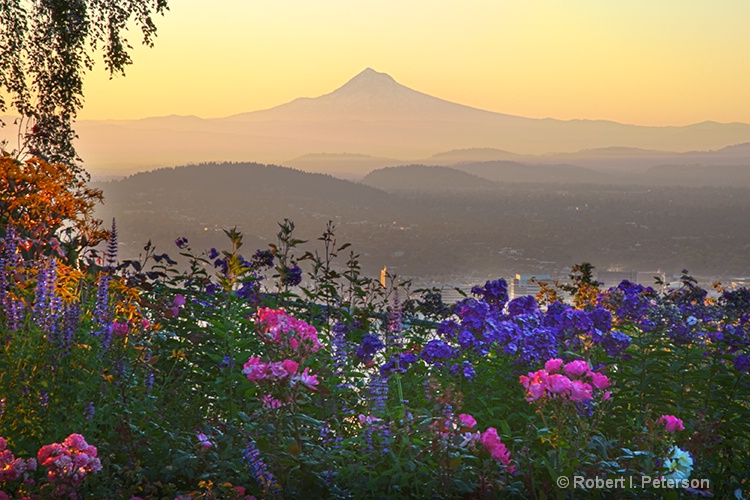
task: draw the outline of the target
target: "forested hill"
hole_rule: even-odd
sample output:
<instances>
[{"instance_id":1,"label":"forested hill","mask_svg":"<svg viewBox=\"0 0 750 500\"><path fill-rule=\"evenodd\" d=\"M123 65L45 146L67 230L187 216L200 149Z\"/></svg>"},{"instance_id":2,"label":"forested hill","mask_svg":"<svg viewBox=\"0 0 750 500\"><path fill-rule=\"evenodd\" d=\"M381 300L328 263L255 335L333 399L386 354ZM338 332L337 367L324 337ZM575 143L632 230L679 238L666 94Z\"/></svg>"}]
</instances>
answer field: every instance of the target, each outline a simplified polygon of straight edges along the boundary
<instances>
[{"instance_id":1,"label":"forested hill","mask_svg":"<svg viewBox=\"0 0 750 500\"><path fill-rule=\"evenodd\" d=\"M448 192L462 190L495 189L499 188L495 183L483 178L450 167L414 165L395 167L387 167L374 170L362 179L361 184L389 191L443 191Z\"/></svg>"},{"instance_id":2,"label":"forested hill","mask_svg":"<svg viewBox=\"0 0 750 500\"><path fill-rule=\"evenodd\" d=\"M373 273L386 266L402 275L440 277L474 275L484 277L511 276L517 273L558 274L571 264L586 261L601 269L661 270L669 275L687 269L697 276L750 276L750 260L746 258L750 242L750 220L740 215L750 212L750 187L683 187L677 186L490 182L458 171L436 170L417 175L428 167L402 167L381 172L389 182L377 185L392 192L327 176L273 166L247 163L239 164L206 164L158 170L99 185L104 190L106 203L97 215L108 221L117 217L122 257L135 257L148 240L153 240L164 251L175 251L173 240L185 235L196 250L227 247L223 229L236 227L244 233L249 252L275 242L279 222L290 218L297 226L297 237L315 242L330 220L335 222L339 241L352 243L367 271Z\"/></svg>"},{"instance_id":3,"label":"forested hill","mask_svg":"<svg viewBox=\"0 0 750 500\"><path fill-rule=\"evenodd\" d=\"M155 190L176 193L186 191L199 198L240 199L247 196L260 197L270 202L281 199L304 199L327 200L332 203L351 203L365 205L382 201L384 193L376 189L347 181L325 174L303 172L292 168L254 163L203 163L173 168L163 168L130 176L118 182L122 189L134 192L145 190Z\"/></svg>"}]
</instances>

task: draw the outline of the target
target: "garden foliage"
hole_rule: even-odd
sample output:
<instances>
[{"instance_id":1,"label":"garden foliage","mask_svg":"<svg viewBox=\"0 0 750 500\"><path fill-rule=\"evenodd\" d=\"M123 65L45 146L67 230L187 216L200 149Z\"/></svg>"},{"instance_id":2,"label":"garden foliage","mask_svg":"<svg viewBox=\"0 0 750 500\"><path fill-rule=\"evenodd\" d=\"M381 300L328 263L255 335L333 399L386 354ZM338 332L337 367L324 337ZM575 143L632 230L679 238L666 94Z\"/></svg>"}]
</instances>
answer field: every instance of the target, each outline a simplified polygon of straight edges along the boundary
<instances>
[{"instance_id":1,"label":"garden foliage","mask_svg":"<svg viewBox=\"0 0 750 500\"><path fill-rule=\"evenodd\" d=\"M750 491L750 324L750 293L747 289L721 290L714 299L687 275L663 292L628 282L606 291L589 282L568 285L576 307L557 301L542 305L534 296L509 299L504 280L487 281L453 306L444 304L438 290L416 290L392 275L383 284L361 274L357 255L338 243L331 223L316 243L296 240L292 222L281 222L277 242L268 249L244 251L241 234L229 229L227 248L193 252L185 238L176 240L177 255L159 254L147 243L139 260L117 262L117 231L113 225L104 255L82 252L71 257L52 250L61 227L30 245L27 228L5 218L0 253L0 498L347 498L565 498L583 494L636 498L664 496L664 490L642 488L574 490L559 487L558 477L707 479L711 487L670 489L673 497L697 495L741 498Z\"/></svg>"}]
</instances>

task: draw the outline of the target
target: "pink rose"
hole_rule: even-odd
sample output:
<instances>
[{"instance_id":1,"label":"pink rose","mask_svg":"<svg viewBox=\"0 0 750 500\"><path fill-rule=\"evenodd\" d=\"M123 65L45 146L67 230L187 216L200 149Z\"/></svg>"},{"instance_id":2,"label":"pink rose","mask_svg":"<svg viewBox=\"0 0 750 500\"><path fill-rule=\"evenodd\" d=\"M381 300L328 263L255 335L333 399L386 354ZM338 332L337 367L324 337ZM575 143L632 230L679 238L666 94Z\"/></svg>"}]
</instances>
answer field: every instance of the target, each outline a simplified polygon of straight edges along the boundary
<instances>
[{"instance_id":1,"label":"pink rose","mask_svg":"<svg viewBox=\"0 0 750 500\"><path fill-rule=\"evenodd\" d=\"M83 436L79 434L72 434L67 437L63 443L63 445L78 450L82 450L88 447L88 445L85 440Z\"/></svg>"},{"instance_id":2,"label":"pink rose","mask_svg":"<svg viewBox=\"0 0 750 500\"><path fill-rule=\"evenodd\" d=\"M267 373L268 368L268 364L264 362L261 362L259 357L251 357L243 366L243 373L247 375L248 380L253 381L261 380L265 378Z\"/></svg>"},{"instance_id":3,"label":"pink rose","mask_svg":"<svg viewBox=\"0 0 750 500\"><path fill-rule=\"evenodd\" d=\"M548 360L545 364L545 370L549 373L557 373L561 371L563 363L562 359L556 358Z\"/></svg>"},{"instance_id":4,"label":"pink rose","mask_svg":"<svg viewBox=\"0 0 750 500\"><path fill-rule=\"evenodd\" d=\"M275 362L269 364L271 376L276 379L281 379L286 378L289 374L281 362Z\"/></svg>"},{"instance_id":5,"label":"pink rose","mask_svg":"<svg viewBox=\"0 0 750 500\"><path fill-rule=\"evenodd\" d=\"M593 399L592 388L590 384L583 382L579 380L575 380L571 382L571 386L570 401L579 401L581 402L586 401Z\"/></svg>"},{"instance_id":6,"label":"pink rose","mask_svg":"<svg viewBox=\"0 0 750 500\"><path fill-rule=\"evenodd\" d=\"M298 370L299 366L299 363L289 359L283 361L282 364L288 375L292 376L296 374Z\"/></svg>"},{"instance_id":7,"label":"pink rose","mask_svg":"<svg viewBox=\"0 0 750 500\"><path fill-rule=\"evenodd\" d=\"M658 422L664 424L667 431L672 432L680 431L685 429L682 420L672 415L663 415Z\"/></svg>"},{"instance_id":8,"label":"pink rose","mask_svg":"<svg viewBox=\"0 0 750 500\"><path fill-rule=\"evenodd\" d=\"M480 441L485 448L489 451L491 456L502 463L506 466L510 464L510 455L507 449L498 436L497 430L493 427L489 427L480 437Z\"/></svg>"},{"instance_id":9,"label":"pink rose","mask_svg":"<svg viewBox=\"0 0 750 500\"><path fill-rule=\"evenodd\" d=\"M480 436L480 441L485 448L489 449L494 447L501 442L498 434L496 428L490 427Z\"/></svg>"},{"instance_id":10,"label":"pink rose","mask_svg":"<svg viewBox=\"0 0 750 500\"><path fill-rule=\"evenodd\" d=\"M606 375L596 372L591 372L590 377L591 383L595 388L600 389L604 389L610 386L610 381Z\"/></svg>"},{"instance_id":11,"label":"pink rose","mask_svg":"<svg viewBox=\"0 0 750 500\"><path fill-rule=\"evenodd\" d=\"M546 386L544 383L532 382L529 386L529 396L526 401L533 401L538 399L544 396L546 391Z\"/></svg>"},{"instance_id":12,"label":"pink rose","mask_svg":"<svg viewBox=\"0 0 750 500\"><path fill-rule=\"evenodd\" d=\"M527 401L533 401L540 398L544 395L547 388L547 384L548 376L547 372L543 370L540 370L536 372L530 372L527 377L528 385L527 387L529 394ZM523 378L520 382L524 383Z\"/></svg>"},{"instance_id":13,"label":"pink rose","mask_svg":"<svg viewBox=\"0 0 750 500\"><path fill-rule=\"evenodd\" d=\"M462 426L470 429L474 427L477 423L475 419L471 415L467 414L460 414L459 416L459 420Z\"/></svg>"},{"instance_id":14,"label":"pink rose","mask_svg":"<svg viewBox=\"0 0 750 500\"><path fill-rule=\"evenodd\" d=\"M567 395L571 390L572 383L570 379L564 375L558 374L554 374L549 376L548 381L548 387L550 392L556 394Z\"/></svg>"},{"instance_id":15,"label":"pink rose","mask_svg":"<svg viewBox=\"0 0 750 500\"><path fill-rule=\"evenodd\" d=\"M38 452L37 459L38 463L44 466L48 466L54 463L55 460L60 454L69 453L61 444L57 443L52 444L43 446Z\"/></svg>"},{"instance_id":16,"label":"pink rose","mask_svg":"<svg viewBox=\"0 0 750 500\"><path fill-rule=\"evenodd\" d=\"M585 374L590 370L590 366L588 362L583 360L576 360L565 364L564 369L565 373L568 377L575 378L581 377Z\"/></svg>"}]
</instances>

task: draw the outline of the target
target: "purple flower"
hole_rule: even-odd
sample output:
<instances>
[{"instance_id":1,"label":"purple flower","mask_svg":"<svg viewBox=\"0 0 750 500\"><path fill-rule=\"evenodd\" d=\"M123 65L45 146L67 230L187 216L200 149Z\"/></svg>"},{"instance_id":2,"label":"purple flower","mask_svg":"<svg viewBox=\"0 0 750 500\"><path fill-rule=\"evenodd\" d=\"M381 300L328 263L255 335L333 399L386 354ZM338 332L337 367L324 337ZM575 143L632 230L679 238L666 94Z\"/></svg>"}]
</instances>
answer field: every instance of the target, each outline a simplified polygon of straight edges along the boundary
<instances>
[{"instance_id":1,"label":"purple flower","mask_svg":"<svg viewBox=\"0 0 750 500\"><path fill-rule=\"evenodd\" d=\"M746 373L750 372L750 356L742 355L737 355L734 359L733 363L736 370L741 373Z\"/></svg>"},{"instance_id":2,"label":"purple flower","mask_svg":"<svg viewBox=\"0 0 750 500\"><path fill-rule=\"evenodd\" d=\"M388 375L381 374L372 378L369 383L369 389L374 410L378 415L382 415L386 413L388 392Z\"/></svg>"},{"instance_id":3,"label":"purple flower","mask_svg":"<svg viewBox=\"0 0 750 500\"><path fill-rule=\"evenodd\" d=\"M614 330L602 338L601 345L609 356L614 357L618 356L627 349L631 342L631 338L626 334L616 330Z\"/></svg>"},{"instance_id":4,"label":"purple flower","mask_svg":"<svg viewBox=\"0 0 750 500\"><path fill-rule=\"evenodd\" d=\"M333 351L333 357L334 373L340 376L344 373L348 352L348 344L346 339L346 335L348 332L348 327L344 323L338 322L332 327L333 335L332 343Z\"/></svg>"},{"instance_id":5,"label":"purple flower","mask_svg":"<svg viewBox=\"0 0 750 500\"><path fill-rule=\"evenodd\" d=\"M144 382L144 387L145 385L147 394L150 394L153 387L154 381L154 375L153 371L149 371L146 375Z\"/></svg>"},{"instance_id":6,"label":"purple flower","mask_svg":"<svg viewBox=\"0 0 750 500\"><path fill-rule=\"evenodd\" d=\"M437 330L438 335L450 340L455 339L456 335L460 328L458 324L455 320L450 319L443 321L438 325Z\"/></svg>"},{"instance_id":7,"label":"purple flower","mask_svg":"<svg viewBox=\"0 0 750 500\"><path fill-rule=\"evenodd\" d=\"M228 355L223 357L222 361L216 366L219 368L232 368L236 365L235 364L234 360Z\"/></svg>"},{"instance_id":8,"label":"purple flower","mask_svg":"<svg viewBox=\"0 0 750 500\"><path fill-rule=\"evenodd\" d=\"M473 334L469 331L463 328L458 335L458 342L462 349L467 349L475 345L477 341Z\"/></svg>"},{"instance_id":9,"label":"purple flower","mask_svg":"<svg viewBox=\"0 0 750 500\"><path fill-rule=\"evenodd\" d=\"M510 316L517 316L527 314L535 314L538 310L538 305L536 299L531 296L523 296L513 299L508 305L508 312Z\"/></svg>"},{"instance_id":10,"label":"purple flower","mask_svg":"<svg viewBox=\"0 0 750 500\"><path fill-rule=\"evenodd\" d=\"M290 286L296 286L300 284L302 279L302 269L297 265L293 265L295 266L285 268L282 274L282 284Z\"/></svg>"},{"instance_id":11,"label":"purple flower","mask_svg":"<svg viewBox=\"0 0 750 500\"><path fill-rule=\"evenodd\" d=\"M265 492L275 494L280 492L279 486L274 477L269 471L267 466L263 460L258 449L253 442L248 442L243 451L243 458L250 469L252 474L259 485Z\"/></svg>"},{"instance_id":12,"label":"purple flower","mask_svg":"<svg viewBox=\"0 0 750 500\"><path fill-rule=\"evenodd\" d=\"M467 380L472 380L476 374L476 372L472 363L467 360L466 359L463 363L462 371L464 376Z\"/></svg>"},{"instance_id":13,"label":"purple flower","mask_svg":"<svg viewBox=\"0 0 750 500\"><path fill-rule=\"evenodd\" d=\"M376 334L366 334L362 336L361 343L356 350L355 354L361 361L368 362L372 360L377 352L385 347L383 343Z\"/></svg>"},{"instance_id":14,"label":"purple flower","mask_svg":"<svg viewBox=\"0 0 750 500\"><path fill-rule=\"evenodd\" d=\"M253 267L257 268L266 267L273 267L274 255L270 250L257 250L252 259L253 263Z\"/></svg>"},{"instance_id":15,"label":"purple flower","mask_svg":"<svg viewBox=\"0 0 750 500\"><path fill-rule=\"evenodd\" d=\"M35 298L32 315L36 324L42 328L49 329L51 325L56 319L56 310L52 308L52 303L55 296L55 289L57 278L57 274L56 261L54 257L49 257L44 264L39 270L37 277L37 282L35 292Z\"/></svg>"},{"instance_id":16,"label":"purple flower","mask_svg":"<svg viewBox=\"0 0 750 500\"><path fill-rule=\"evenodd\" d=\"M410 365L418 359L416 355L412 353L403 353L401 354L396 354L386 363L380 367L380 371L381 375L386 375L395 372L405 373Z\"/></svg>"},{"instance_id":17,"label":"purple flower","mask_svg":"<svg viewBox=\"0 0 750 500\"><path fill-rule=\"evenodd\" d=\"M433 339L428 342L420 354L421 358L428 363L433 364L441 362L452 358L456 355L456 351L444 341L437 339Z\"/></svg>"},{"instance_id":18,"label":"purple flower","mask_svg":"<svg viewBox=\"0 0 750 500\"><path fill-rule=\"evenodd\" d=\"M101 335L104 331L109 329L109 285L111 278L110 272L105 271L100 274L97 291L97 298L94 313L94 321L101 327L98 331L94 332L94 335Z\"/></svg>"},{"instance_id":19,"label":"purple flower","mask_svg":"<svg viewBox=\"0 0 750 500\"><path fill-rule=\"evenodd\" d=\"M493 281L487 281L483 287L474 286L471 291L474 295L480 296L483 301L490 305L495 309L502 310L507 302L509 297L508 295L507 284L503 278Z\"/></svg>"},{"instance_id":20,"label":"purple flower","mask_svg":"<svg viewBox=\"0 0 750 500\"><path fill-rule=\"evenodd\" d=\"M94 418L95 412L95 407L93 403L94 402L88 402L84 410L84 416L87 420L91 420Z\"/></svg>"},{"instance_id":21,"label":"purple flower","mask_svg":"<svg viewBox=\"0 0 750 500\"><path fill-rule=\"evenodd\" d=\"M188 239L184 237L180 237L175 240L175 244L179 249L183 249L187 247L188 243Z\"/></svg>"}]
</instances>

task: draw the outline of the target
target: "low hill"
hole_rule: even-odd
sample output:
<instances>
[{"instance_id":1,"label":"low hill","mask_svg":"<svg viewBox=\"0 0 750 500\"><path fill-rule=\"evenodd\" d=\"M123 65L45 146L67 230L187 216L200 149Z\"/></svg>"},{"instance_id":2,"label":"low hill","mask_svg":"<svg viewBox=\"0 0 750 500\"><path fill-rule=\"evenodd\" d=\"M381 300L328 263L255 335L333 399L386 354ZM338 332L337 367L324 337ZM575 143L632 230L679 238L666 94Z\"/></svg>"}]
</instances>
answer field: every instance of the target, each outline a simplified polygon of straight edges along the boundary
<instances>
[{"instance_id":1,"label":"low hill","mask_svg":"<svg viewBox=\"0 0 750 500\"><path fill-rule=\"evenodd\" d=\"M586 168L567 164L550 165L528 164L506 161L489 161L491 162L465 163L453 165L455 169L496 182L509 183L548 183L571 184L586 184L590 183L603 184L617 183L621 180L615 175Z\"/></svg>"},{"instance_id":2,"label":"low hill","mask_svg":"<svg viewBox=\"0 0 750 500\"><path fill-rule=\"evenodd\" d=\"M361 184L391 192L415 191L420 192L450 192L472 190L485 190L495 188L494 183L480 177L450 167L416 165L409 165L405 166L390 167L374 170L362 179Z\"/></svg>"},{"instance_id":3,"label":"low hill","mask_svg":"<svg viewBox=\"0 0 750 500\"><path fill-rule=\"evenodd\" d=\"M308 173L284 167L251 163L209 163L172 168L165 168L133 175L122 180L97 184L105 193L107 202L98 215L106 220L116 216L123 243L131 255L152 236L162 245L170 245L179 235L198 240L197 248L217 245L216 234L223 235L222 229L236 226L251 238L256 238L255 245L266 247L265 240L278 231L277 223L285 218L291 219L309 231L318 232L328 220L338 221L344 213L349 220L371 220L375 217L389 218L389 194L373 188L321 174Z\"/></svg>"}]
</instances>

